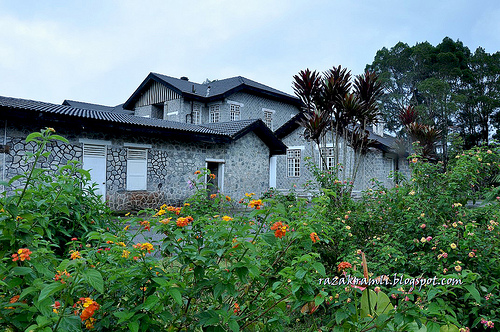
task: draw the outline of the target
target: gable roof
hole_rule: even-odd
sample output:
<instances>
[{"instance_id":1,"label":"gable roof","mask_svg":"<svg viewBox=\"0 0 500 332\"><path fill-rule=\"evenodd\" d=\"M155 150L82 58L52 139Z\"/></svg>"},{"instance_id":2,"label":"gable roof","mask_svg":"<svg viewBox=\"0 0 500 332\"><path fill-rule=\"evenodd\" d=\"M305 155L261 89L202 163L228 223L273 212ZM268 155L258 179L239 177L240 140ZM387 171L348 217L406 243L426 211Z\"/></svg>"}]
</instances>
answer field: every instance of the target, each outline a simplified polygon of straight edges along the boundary
<instances>
[{"instance_id":1,"label":"gable roof","mask_svg":"<svg viewBox=\"0 0 500 332\"><path fill-rule=\"evenodd\" d=\"M196 141L211 142L228 142L236 140L251 131L255 132L269 148L271 154L284 154L287 147L278 139L274 135L261 120L245 120L228 123L221 123L210 125L197 125L159 119L146 118L128 114L114 112L106 110L89 109L30 100L0 96L0 112L6 118L26 121L36 117L37 113L51 116L66 123L82 125L85 121L89 121L93 125L97 125L104 130L108 129L113 126L120 130L125 129L143 132L173 135L177 138L182 138Z\"/></svg>"},{"instance_id":2,"label":"gable roof","mask_svg":"<svg viewBox=\"0 0 500 332\"><path fill-rule=\"evenodd\" d=\"M300 100L294 96L241 76L234 77L210 82L211 83L201 84L156 73L150 73L136 90L124 104L123 108L128 109L132 109L139 98L155 81L163 85L186 98L207 103L225 98L232 94L241 91L247 92L298 106L300 106Z\"/></svg>"},{"instance_id":3,"label":"gable roof","mask_svg":"<svg viewBox=\"0 0 500 332\"><path fill-rule=\"evenodd\" d=\"M120 104L116 106L107 106L103 105L84 102L69 100L64 100L62 104L63 105L74 107L76 108L91 109L95 110L112 112L128 114L133 114L133 111L123 109L123 104Z\"/></svg>"}]
</instances>

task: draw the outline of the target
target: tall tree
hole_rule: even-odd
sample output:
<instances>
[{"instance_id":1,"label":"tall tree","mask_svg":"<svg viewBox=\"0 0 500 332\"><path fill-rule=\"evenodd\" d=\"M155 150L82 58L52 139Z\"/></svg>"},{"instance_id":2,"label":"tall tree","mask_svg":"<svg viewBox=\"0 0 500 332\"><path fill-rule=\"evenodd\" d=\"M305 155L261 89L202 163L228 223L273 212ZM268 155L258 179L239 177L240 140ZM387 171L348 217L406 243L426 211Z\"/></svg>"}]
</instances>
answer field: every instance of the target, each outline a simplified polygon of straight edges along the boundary
<instances>
[{"instance_id":1,"label":"tall tree","mask_svg":"<svg viewBox=\"0 0 500 332\"><path fill-rule=\"evenodd\" d=\"M434 127L441 132L442 158L446 160L450 133L457 130L463 137L468 146L488 143L492 127L500 125L500 116L498 112L500 97L500 56L498 52L490 55L480 48L473 54L462 42L446 37L441 43L434 47L429 42L419 43L411 47L399 41L392 49L384 48L378 51L372 64L367 66L367 70L372 70L378 74L385 84L385 94L381 99L383 116L390 130L403 133L403 125L399 121L398 114L411 104L418 111L421 123Z\"/></svg>"}]
</instances>

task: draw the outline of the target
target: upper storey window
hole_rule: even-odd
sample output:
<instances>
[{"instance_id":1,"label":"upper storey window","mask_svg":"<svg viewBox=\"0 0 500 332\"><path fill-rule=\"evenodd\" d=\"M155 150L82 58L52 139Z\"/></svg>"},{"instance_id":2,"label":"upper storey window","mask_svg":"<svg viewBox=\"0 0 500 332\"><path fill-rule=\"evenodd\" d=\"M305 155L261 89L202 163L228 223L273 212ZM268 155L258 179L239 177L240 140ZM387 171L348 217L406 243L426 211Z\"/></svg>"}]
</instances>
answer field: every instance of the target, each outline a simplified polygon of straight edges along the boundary
<instances>
[{"instance_id":1,"label":"upper storey window","mask_svg":"<svg viewBox=\"0 0 500 332\"><path fill-rule=\"evenodd\" d=\"M220 122L220 105L211 105L209 109L209 122L212 123Z\"/></svg>"},{"instance_id":2,"label":"upper storey window","mask_svg":"<svg viewBox=\"0 0 500 332\"><path fill-rule=\"evenodd\" d=\"M273 130L273 116L274 110L264 109L263 110L263 119L264 123L268 126L269 129Z\"/></svg>"},{"instance_id":3,"label":"upper storey window","mask_svg":"<svg viewBox=\"0 0 500 332\"><path fill-rule=\"evenodd\" d=\"M201 124L201 108L200 104L194 104L193 107L193 115L192 123L197 125Z\"/></svg>"},{"instance_id":4,"label":"upper storey window","mask_svg":"<svg viewBox=\"0 0 500 332\"><path fill-rule=\"evenodd\" d=\"M240 120L240 105L232 104L230 106L230 119L231 121L235 121Z\"/></svg>"}]
</instances>

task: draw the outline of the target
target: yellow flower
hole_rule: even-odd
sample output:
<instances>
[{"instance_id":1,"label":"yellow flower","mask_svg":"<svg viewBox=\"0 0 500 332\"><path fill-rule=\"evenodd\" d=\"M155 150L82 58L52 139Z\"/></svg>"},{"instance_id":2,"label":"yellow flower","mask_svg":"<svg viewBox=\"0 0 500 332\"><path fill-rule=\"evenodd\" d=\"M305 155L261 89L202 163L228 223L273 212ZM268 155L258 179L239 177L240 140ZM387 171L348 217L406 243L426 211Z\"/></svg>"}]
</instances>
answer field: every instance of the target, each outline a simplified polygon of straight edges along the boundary
<instances>
[{"instance_id":1,"label":"yellow flower","mask_svg":"<svg viewBox=\"0 0 500 332\"><path fill-rule=\"evenodd\" d=\"M233 219L233 218L228 216L224 216L221 218L225 221L232 221Z\"/></svg>"},{"instance_id":2,"label":"yellow flower","mask_svg":"<svg viewBox=\"0 0 500 332\"><path fill-rule=\"evenodd\" d=\"M411 196L415 195L415 191L413 190L409 192L409 195L413 195Z\"/></svg>"},{"instance_id":3,"label":"yellow flower","mask_svg":"<svg viewBox=\"0 0 500 332\"><path fill-rule=\"evenodd\" d=\"M451 243L450 246L452 249L456 249L457 247L458 246L454 243Z\"/></svg>"},{"instance_id":4,"label":"yellow flower","mask_svg":"<svg viewBox=\"0 0 500 332\"><path fill-rule=\"evenodd\" d=\"M349 226L345 226L346 229L349 230L352 228Z\"/></svg>"},{"instance_id":5,"label":"yellow flower","mask_svg":"<svg viewBox=\"0 0 500 332\"><path fill-rule=\"evenodd\" d=\"M128 258L130 253L131 252L127 250L123 250L122 257L124 258Z\"/></svg>"},{"instance_id":6,"label":"yellow flower","mask_svg":"<svg viewBox=\"0 0 500 332\"><path fill-rule=\"evenodd\" d=\"M124 215L127 216L128 216L132 213L129 212Z\"/></svg>"},{"instance_id":7,"label":"yellow flower","mask_svg":"<svg viewBox=\"0 0 500 332\"><path fill-rule=\"evenodd\" d=\"M184 203L184 206L190 206L190 203Z\"/></svg>"},{"instance_id":8,"label":"yellow flower","mask_svg":"<svg viewBox=\"0 0 500 332\"><path fill-rule=\"evenodd\" d=\"M70 251L71 255L70 258L74 260L77 259L81 258L81 256L79 252L80 251L72 251L74 250Z\"/></svg>"},{"instance_id":9,"label":"yellow flower","mask_svg":"<svg viewBox=\"0 0 500 332\"><path fill-rule=\"evenodd\" d=\"M126 232L130 227L130 225L127 225L124 229Z\"/></svg>"}]
</instances>

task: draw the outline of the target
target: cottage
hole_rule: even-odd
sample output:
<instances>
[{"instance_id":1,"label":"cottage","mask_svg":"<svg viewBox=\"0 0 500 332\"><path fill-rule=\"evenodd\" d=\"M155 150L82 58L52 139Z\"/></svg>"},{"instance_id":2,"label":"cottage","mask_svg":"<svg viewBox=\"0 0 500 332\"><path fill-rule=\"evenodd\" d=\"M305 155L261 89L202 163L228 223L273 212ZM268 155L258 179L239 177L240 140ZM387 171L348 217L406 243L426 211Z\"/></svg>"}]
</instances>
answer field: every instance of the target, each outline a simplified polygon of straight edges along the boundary
<instances>
[{"instance_id":1,"label":"cottage","mask_svg":"<svg viewBox=\"0 0 500 332\"><path fill-rule=\"evenodd\" d=\"M217 188L227 195L238 198L249 192L261 193L272 187L286 191L294 184L301 185L311 179L303 160L306 155L314 155L314 146L303 138L296 120L300 113L301 103L296 97L243 77L236 77L199 84L190 81L185 76L179 79L151 72L125 103L112 107L68 100L59 105L16 98L0 97L0 119L3 125L3 154L0 158L3 180L27 170L22 161L22 154L35 148L32 143L25 144L24 139L28 133L46 127L55 128L59 134L69 139L70 144L56 143L51 147L52 155L41 166L53 169L69 160L80 160L85 169L90 169L92 179L111 208L121 210L158 206L164 203L176 204L181 202L194 191L189 185L195 171L206 167L215 175ZM373 134L380 144L367 159L357 185L359 190L367 187L367 179L375 176L385 182L389 173L404 164L390 149L393 139L380 132L378 136Z\"/></svg>"}]
</instances>

